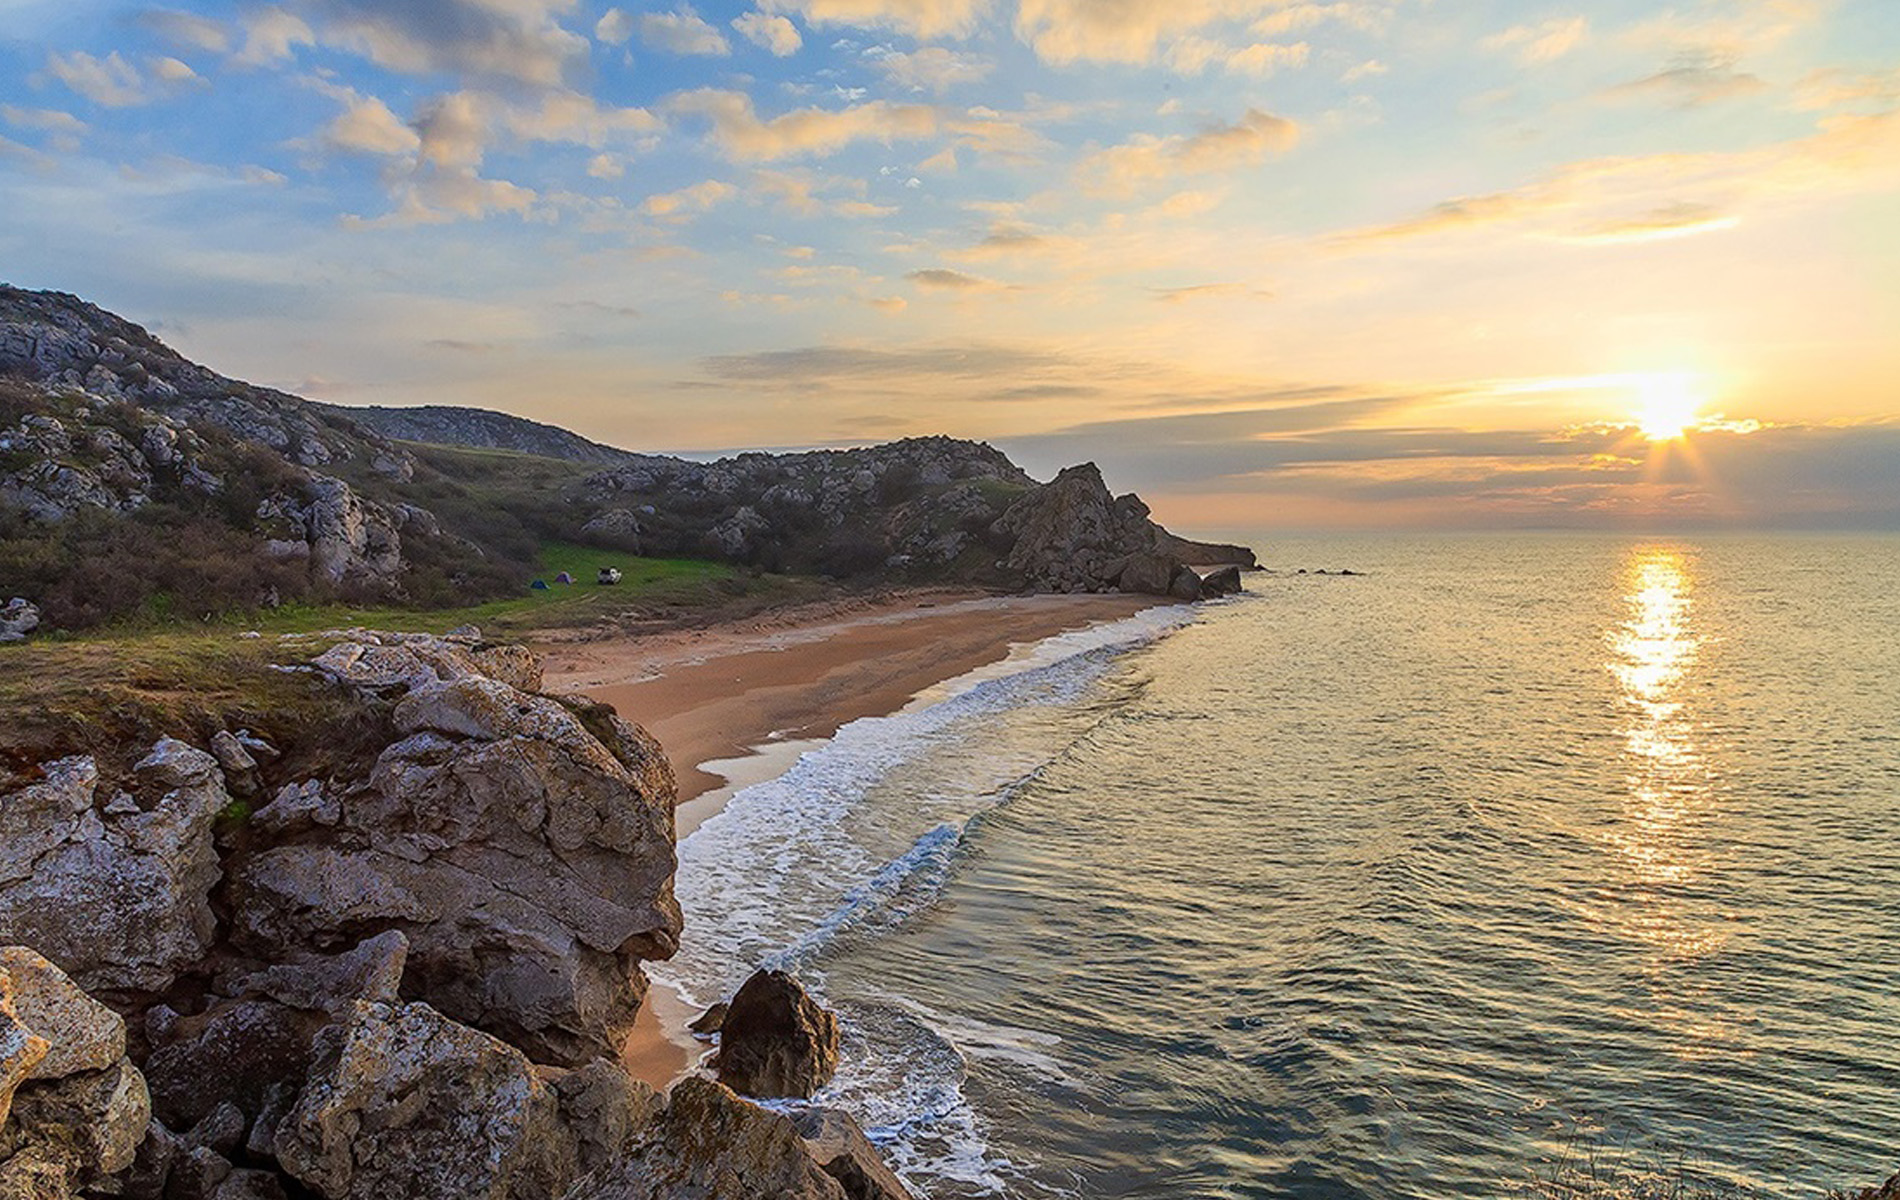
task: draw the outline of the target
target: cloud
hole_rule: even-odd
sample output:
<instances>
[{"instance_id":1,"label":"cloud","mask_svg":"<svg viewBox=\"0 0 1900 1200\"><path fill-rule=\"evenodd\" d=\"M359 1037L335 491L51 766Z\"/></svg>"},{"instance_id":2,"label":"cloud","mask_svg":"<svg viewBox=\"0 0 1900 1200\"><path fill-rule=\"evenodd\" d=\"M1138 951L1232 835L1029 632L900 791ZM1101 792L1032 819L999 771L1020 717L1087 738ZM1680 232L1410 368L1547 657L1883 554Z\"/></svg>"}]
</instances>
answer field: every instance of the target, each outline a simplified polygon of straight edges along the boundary
<instances>
[{"instance_id":1,"label":"cloud","mask_svg":"<svg viewBox=\"0 0 1900 1200\"><path fill-rule=\"evenodd\" d=\"M1198 74L1217 64L1231 73L1262 77L1285 67L1303 67L1310 57L1310 46L1305 42L1291 44L1261 43L1235 48L1213 40L1199 37L1186 37L1175 42L1168 52L1166 61L1171 68L1180 74Z\"/></svg>"},{"instance_id":2,"label":"cloud","mask_svg":"<svg viewBox=\"0 0 1900 1200\"><path fill-rule=\"evenodd\" d=\"M1819 110L1864 103L1885 107L1900 105L1900 70L1854 73L1836 68L1815 70L1803 78L1795 87L1796 107L1806 110Z\"/></svg>"},{"instance_id":3,"label":"cloud","mask_svg":"<svg viewBox=\"0 0 1900 1200\"><path fill-rule=\"evenodd\" d=\"M1271 156L1284 153L1297 144L1301 132L1294 122L1251 108L1234 125L1214 125L1195 134L1164 137L1142 136L1094 155L1083 162L1078 172L1090 190L1122 194L1154 181L1189 175L1224 172L1261 163Z\"/></svg>"},{"instance_id":4,"label":"cloud","mask_svg":"<svg viewBox=\"0 0 1900 1200\"><path fill-rule=\"evenodd\" d=\"M875 205L863 199L867 189L864 180L838 176L819 176L810 172L758 170L751 174L750 186L785 210L803 216L827 215L850 218L878 217L891 215L897 211L894 207Z\"/></svg>"},{"instance_id":5,"label":"cloud","mask_svg":"<svg viewBox=\"0 0 1900 1200\"><path fill-rule=\"evenodd\" d=\"M396 205L394 212L374 219L345 218L346 228L367 229L444 224L452 221L481 219L500 212L527 216L538 199L537 192L508 181L482 178L469 169L418 171L399 181L392 190Z\"/></svg>"},{"instance_id":6,"label":"cloud","mask_svg":"<svg viewBox=\"0 0 1900 1200\"><path fill-rule=\"evenodd\" d=\"M648 196L643 205L643 211L656 216L672 216L704 211L737 195L738 189L730 184L715 180L708 180L673 192Z\"/></svg>"},{"instance_id":7,"label":"cloud","mask_svg":"<svg viewBox=\"0 0 1900 1200\"><path fill-rule=\"evenodd\" d=\"M749 41L779 57L790 57L802 47L802 38L795 25L786 17L753 11L732 20L731 26Z\"/></svg>"},{"instance_id":8,"label":"cloud","mask_svg":"<svg viewBox=\"0 0 1900 1200\"><path fill-rule=\"evenodd\" d=\"M972 291L1001 289L1002 285L990 280L941 267L909 271L905 277L921 288L928 290Z\"/></svg>"},{"instance_id":9,"label":"cloud","mask_svg":"<svg viewBox=\"0 0 1900 1200\"><path fill-rule=\"evenodd\" d=\"M841 24L895 29L921 39L960 36L972 31L980 17L991 8L990 0L767 0L759 6L767 12L797 12L810 24Z\"/></svg>"},{"instance_id":10,"label":"cloud","mask_svg":"<svg viewBox=\"0 0 1900 1200\"><path fill-rule=\"evenodd\" d=\"M876 57L875 65L893 84L914 92L928 92L941 95L952 87L979 82L994 70L994 64L987 59L959 53L939 47L926 47L910 53L888 52Z\"/></svg>"},{"instance_id":11,"label":"cloud","mask_svg":"<svg viewBox=\"0 0 1900 1200\"><path fill-rule=\"evenodd\" d=\"M793 110L767 121L757 117L751 98L742 92L706 88L677 94L666 103L670 111L706 117L712 124L712 140L728 158L738 161L768 161L796 155L824 155L861 140L889 142L929 137L937 131L939 120L936 109L920 105L894 105L880 100L836 110L813 108Z\"/></svg>"},{"instance_id":12,"label":"cloud","mask_svg":"<svg viewBox=\"0 0 1900 1200\"><path fill-rule=\"evenodd\" d=\"M408 74L457 73L498 78L541 87L561 84L571 63L585 57L589 44L585 38L561 26L555 15L572 8L572 0L401 0L400 4L373 0L307 0L302 7L311 17L323 45L355 53L386 69Z\"/></svg>"},{"instance_id":13,"label":"cloud","mask_svg":"<svg viewBox=\"0 0 1900 1200\"><path fill-rule=\"evenodd\" d=\"M1347 231L1332 240L1342 246L1515 225L1523 231L1575 241L1636 241L1617 233L1683 236L1729 228L1743 218L1747 204L1799 203L1893 186L1900 178L1900 111L1827 118L1811 136L1726 152L1668 153L1601 158L1571 163L1545 177L1506 191L1448 200L1401 222Z\"/></svg>"},{"instance_id":14,"label":"cloud","mask_svg":"<svg viewBox=\"0 0 1900 1200\"><path fill-rule=\"evenodd\" d=\"M323 128L317 137L321 144L333 150L378 155L404 155L421 150L423 138L399 117L379 98L358 93L350 89L337 89L338 98L345 104L344 111Z\"/></svg>"},{"instance_id":15,"label":"cloud","mask_svg":"<svg viewBox=\"0 0 1900 1200\"><path fill-rule=\"evenodd\" d=\"M634 32L634 22L632 17L621 8L609 8L595 24L595 36L604 43L612 45L621 45L627 42Z\"/></svg>"},{"instance_id":16,"label":"cloud","mask_svg":"<svg viewBox=\"0 0 1900 1200\"><path fill-rule=\"evenodd\" d=\"M647 13L640 17L638 27L641 39L649 47L679 55L726 56L731 53L730 45L719 31L688 8L682 8L670 13Z\"/></svg>"},{"instance_id":17,"label":"cloud","mask_svg":"<svg viewBox=\"0 0 1900 1200\"><path fill-rule=\"evenodd\" d=\"M1757 76L1736 71L1734 60L1699 58L1684 60L1656 74L1615 86L1602 94L1608 99L1638 99L1655 98L1682 108L1695 107L1766 91L1768 85Z\"/></svg>"},{"instance_id":18,"label":"cloud","mask_svg":"<svg viewBox=\"0 0 1900 1200\"><path fill-rule=\"evenodd\" d=\"M713 356L702 360L703 369L717 378L761 383L802 385L838 379L1001 378L1073 366L1073 360L1052 351L979 342L893 349L844 346L816 346L796 349Z\"/></svg>"},{"instance_id":19,"label":"cloud","mask_svg":"<svg viewBox=\"0 0 1900 1200\"><path fill-rule=\"evenodd\" d=\"M1734 228L1740 224L1739 218L1708 205L1680 202L1652 209L1633 217L1606 220L1582 232L1575 240L1602 242L1632 242L1660 240Z\"/></svg>"},{"instance_id":20,"label":"cloud","mask_svg":"<svg viewBox=\"0 0 1900 1200\"><path fill-rule=\"evenodd\" d=\"M197 14L178 10L160 9L148 9L136 15L135 20L142 27L180 46L221 54L227 52L231 44L231 33L222 23Z\"/></svg>"},{"instance_id":21,"label":"cloud","mask_svg":"<svg viewBox=\"0 0 1900 1200\"><path fill-rule=\"evenodd\" d=\"M233 61L242 66L263 66L290 58L298 45L314 46L317 36L306 21L280 7L266 7L247 12L241 19L245 43Z\"/></svg>"},{"instance_id":22,"label":"cloud","mask_svg":"<svg viewBox=\"0 0 1900 1200\"><path fill-rule=\"evenodd\" d=\"M442 167L471 167L479 165L484 157L489 136L489 116L484 110L483 98L473 92L464 91L437 97L424 105L413 122L413 130L419 137L419 149L423 161Z\"/></svg>"},{"instance_id":23,"label":"cloud","mask_svg":"<svg viewBox=\"0 0 1900 1200\"><path fill-rule=\"evenodd\" d=\"M1513 26L1481 40L1480 45L1487 50L1512 53L1523 65L1530 66L1543 65L1560 59L1584 43L1588 36L1588 22L1583 16L1573 17L1553 17L1538 23Z\"/></svg>"},{"instance_id":24,"label":"cloud","mask_svg":"<svg viewBox=\"0 0 1900 1200\"><path fill-rule=\"evenodd\" d=\"M1267 39L1331 19L1368 27L1377 21L1376 6L1358 3L1319 4L1277 3L1272 0L1026 0L1019 0L1015 30L1045 62L1062 65L1084 62L1149 63L1165 57L1178 69L1201 70L1210 62L1236 60L1239 69L1258 73L1275 65L1290 52L1264 45L1230 46L1195 35L1213 25L1252 19L1251 33Z\"/></svg>"},{"instance_id":25,"label":"cloud","mask_svg":"<svg viewBox=\"0 0 1900 1200\"><path fill-rule=\"evenodd\" d=\"M73 115L60 110L24 108L4 103L0 108L0 119L17 128L28 129L72 137L84 134L90 128L86 123Z\"/></svg>"},{"instance_id":26,"label":"cloud","mask_svg":"<svg viewBox=\"0 0 1900 1200\"><path fill-rule=\"evenodd\" d=\"M1341 82L1350 84L1369 78L1381 76L1389 73L1389 67L1379 60L1371 58L1345 71L1341 76Z\"/></svg>"},{"instance_id":27,"label":"cloud","mask_svg":"<svg viewBox=\"0 0 1900 1200\"><path fill-rule=\"evenodd\" d=\"M617 179L624 176L626 168L624 162L611 154L602 153L594 156L589 160L587 172L590 177L605 180Z\"/></svg>"},{"instance_id":28,"label":"cloud","mask_svg":"<svg viewBox=\"0 0 1900 1200\"><path fill-rule=\"evenodd\" d=\"M151 63L152 76L150 80L116 50L101 58L82 52L48 54L46 72L74 92L103 107L120 108L148 104L164 97L181 84L198 77L184 64L173 58L157 58Z\"/></svg>"}]
</instances>

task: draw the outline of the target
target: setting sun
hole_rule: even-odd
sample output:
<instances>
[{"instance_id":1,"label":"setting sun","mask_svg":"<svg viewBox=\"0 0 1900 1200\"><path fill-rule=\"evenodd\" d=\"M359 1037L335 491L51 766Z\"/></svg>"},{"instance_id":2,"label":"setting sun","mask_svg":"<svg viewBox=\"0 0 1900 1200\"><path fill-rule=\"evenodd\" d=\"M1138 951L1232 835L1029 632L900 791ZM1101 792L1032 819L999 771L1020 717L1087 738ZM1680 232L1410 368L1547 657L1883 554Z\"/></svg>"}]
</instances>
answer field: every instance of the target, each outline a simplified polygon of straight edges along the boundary
<instances>
[{"instance_id":1,"label":"setting sun","mask_svg":"<svg viewBox=\"0 0 1900 1200\"><path fill-rule=\"evenodd\" d=\"M1679 438L1698 422L1698 415L1703 399L1692 376L1684 374L1657 374L1643 379L1637 386L1639 406L1635 415L1640 432L1648 441L1657 442Z\"/></svg>"}]
</instances>

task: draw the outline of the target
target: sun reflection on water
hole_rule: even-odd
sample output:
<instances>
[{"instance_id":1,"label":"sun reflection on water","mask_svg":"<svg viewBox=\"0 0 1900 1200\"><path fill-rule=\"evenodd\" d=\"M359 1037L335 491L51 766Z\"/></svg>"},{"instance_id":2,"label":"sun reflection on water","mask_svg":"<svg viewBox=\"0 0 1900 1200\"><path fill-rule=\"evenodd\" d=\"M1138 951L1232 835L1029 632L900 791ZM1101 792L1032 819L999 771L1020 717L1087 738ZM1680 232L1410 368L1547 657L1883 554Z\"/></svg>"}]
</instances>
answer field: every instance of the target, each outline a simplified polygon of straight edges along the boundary
<instances>
[{"instance_id":1,"label":"sun reflection on water","mask_svg":"<svg viewBox=\"0 0 1900 1200\"><path fill-rule=\"evenodd\" d=\"M1693 897L1712 860L1705 831L1714 814L1709 774L1685 700L1695 681L1695 666L1702 639L1694 622L1694 587L1690 561L1677 550L1651 547L1633 550L1627 563L1624 593L1627 616L1609 635L1609 668L1630 718L1623 728L1627 789L1620 814L1604 837L1615 863L1601 893L1606 924L1651 949L1646 968L1653 1003L1646 1016L1676 1029L1682 1038L1677 1051L1689 1057L1711 1052L1724 1038L1725 1022L1696 1007L1696 987L1677 970L1720 951L1730 937L1717 916Z\"/></svg>"}]
</instances>

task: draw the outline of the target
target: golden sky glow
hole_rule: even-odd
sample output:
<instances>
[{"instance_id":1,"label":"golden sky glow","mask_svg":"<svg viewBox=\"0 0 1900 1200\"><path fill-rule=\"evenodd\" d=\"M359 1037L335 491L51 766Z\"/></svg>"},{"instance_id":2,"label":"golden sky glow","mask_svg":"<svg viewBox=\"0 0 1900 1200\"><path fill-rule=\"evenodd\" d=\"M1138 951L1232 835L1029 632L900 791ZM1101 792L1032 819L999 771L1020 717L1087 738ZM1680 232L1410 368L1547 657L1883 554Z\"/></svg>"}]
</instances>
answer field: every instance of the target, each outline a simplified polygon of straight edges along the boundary
<instances>
[{"instance_id":1,"label":"golden sky glow","mask_svg":"<svg viewBox=\"0 0 1900 1200\"><path fill-rule=\"evenodd\" d=\"M1900 524L1900 20L1890 0L1721 0L1433 4L1418 0L833 0L644 4L575 0L290 0L268 5L1 0L0 258L10 283L74 291L154 327L187 354L227 372L338 403L461 403L512 411L631 448L687 451L843 444L939 431L997 441L1040 473L1089 457L1173 522L1207 531L1338 525Z\"/></svg>"}]
</instances>

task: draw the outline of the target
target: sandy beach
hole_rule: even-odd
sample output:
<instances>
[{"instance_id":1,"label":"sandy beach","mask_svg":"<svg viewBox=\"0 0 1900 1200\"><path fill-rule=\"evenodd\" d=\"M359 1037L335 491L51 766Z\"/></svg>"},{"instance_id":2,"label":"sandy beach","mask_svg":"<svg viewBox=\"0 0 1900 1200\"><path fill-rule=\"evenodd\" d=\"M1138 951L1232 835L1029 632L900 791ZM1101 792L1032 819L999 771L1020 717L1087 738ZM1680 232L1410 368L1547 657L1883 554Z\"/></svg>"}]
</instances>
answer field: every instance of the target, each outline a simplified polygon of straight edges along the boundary
<instances>
[{"instance_id":1,"label":"sandy beach","mask_svg":"<svg viewBox=\"0 0 1900 1200\"><path fill-rule=\"evenodd\" d=\"M583 693L606 702L656 735L667 751L679 781L678 834L682 839L717 810L736 789L780 773L802 752L852 720L895 712L932 686L1007 658L1013 648L1096 623L1126 617L1158 603L1154 597L1114 595L993 596L969 592L933 591L794 609L713 628L543 645L548 690ZM635 1076L664 1089L704 1052L684 1026L696 1015L665 987L653 987L622 1059Z\"/></svg>"}]
</instances>

